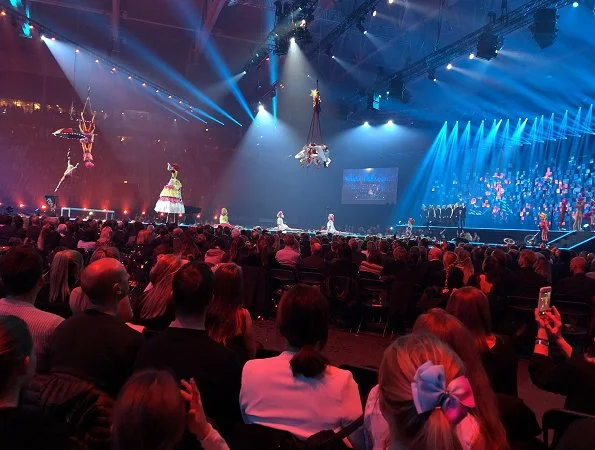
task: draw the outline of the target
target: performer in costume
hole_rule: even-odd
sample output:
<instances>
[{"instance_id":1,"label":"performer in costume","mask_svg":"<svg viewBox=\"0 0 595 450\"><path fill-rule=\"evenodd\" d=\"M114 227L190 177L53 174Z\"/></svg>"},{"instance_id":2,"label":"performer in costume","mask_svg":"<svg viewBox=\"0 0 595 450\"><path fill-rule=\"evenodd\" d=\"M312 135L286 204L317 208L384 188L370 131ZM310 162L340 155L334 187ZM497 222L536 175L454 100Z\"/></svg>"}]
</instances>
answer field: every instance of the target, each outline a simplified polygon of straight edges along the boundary
<instances>
[{"instance_id":1,"label":"performer in costume","mask_svg":"<svg viewBox=\"0 0 595 450\"><path fill-rule=\"evenodd\" d=\"M558 223L560 231L561 230L565 224L566 216L566 215L568 211L568 204L567 199L563 198L561 202L560 207L559 214L559 218Z\"/></svg>"},{"instance_id":2,"label":"performer in costume","mask_svg":"<svg viewBox=\"0 0 595 450\"><path fill-rule=\"evenodd\" d=\"M277 214L277 229L281 231L285 231L289 229L288 225L285 224L283 218L284 220L284 215L282 211L279 211Z\"/></svg>"},{"instance_id":3,"label":"performer in costume","mask_svg":"<svg viewBox=\"0 0 595 450\"><path fill-rule=\"evenodd\" d=\"M229 224L228 216L228 212L226 208L222 208L219 217L219 223L222 224Z\"/></svg>"},{"instance_id":4,"label":"performer in costume","mask_svg":"<svg viewBox=\"0 0 595 450\"><path fill-rule=\"evenodd\" d=\"M415 222L416 221L412 218L409 218L407 224L405 231L405 237L408 238L412 237L413 233L413 226Z\"/></svg>"},{"instance_id":5,"label":"performer in costume","mask_svg":"<svg viewBox=\"0 0 595 450\"><path fill-rule=\"evenodd\" d=\"M585 202L583 197L579 196L577 200L575 208L574 219L573 230L580 231L582 230L582 225L584 206Z\"/></svg>"},{"instance_id":6,"label":"performer in costume","mask_svg":"<svg viewBox=\"0 0 595 450\"><path fill-rule=\"evenodd\" d=\"M62 183L67 177L71 176L74 171L79 165L79 163L73 166L71 163L70 154L70 150L67 155L67 167L55 190L56 193Z\"/></svg>"},{"instance_id":7,"label":"performer in costume","mask_svg":"<svg viewBox=\"0 0 595 450\"><path fill-rule=\"evenodd\" d=\"M327 233L336 233L337 231L334 225L334 213L333 215L332 213L328 215L328 219L326 229Z\"/></svg>"},{"instance_id":8,"label":"performer in costume","mask_svg":"<svg viewBox=\"0 0 595 450\"><path fill-rule=\"evenodd\" d=\"M543 244L547 244L548 240L549 225L547 219L547 215L544 213L539 213L539 217L540 221L539 224L539 228L541 231L541 239Z\"/></svg>"},{"instance_id":9,"label":"performer in costume","mask_svg":"<svg viewBox=\"0 0 595 450\"><path fill-rule=\"evenodd\" d=\"M183 214L185 211L181 193L182 184L177 178L179 170L179 166L176 164L172 164L168 163L167 169L171 174L171 179L164 187L154 209L156 212L170 214Z\"/></svg>"}]
</instances>

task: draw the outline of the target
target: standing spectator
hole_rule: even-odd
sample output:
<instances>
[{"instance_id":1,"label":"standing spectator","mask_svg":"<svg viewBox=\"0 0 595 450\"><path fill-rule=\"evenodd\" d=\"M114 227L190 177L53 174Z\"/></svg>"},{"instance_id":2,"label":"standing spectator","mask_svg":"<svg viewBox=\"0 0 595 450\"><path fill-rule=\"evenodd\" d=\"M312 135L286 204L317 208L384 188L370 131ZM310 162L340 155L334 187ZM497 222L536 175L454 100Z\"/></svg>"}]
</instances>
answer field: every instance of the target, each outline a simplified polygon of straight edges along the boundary
<instances>
[{"instance_id":1,"label":"standing spectator","mask_svg":"<svg viewBox=\"0 0 595 450\"><path fill-rule=\"evenodd\" d=\"M49 360L50 342L55 330L63 319L57 315L42 311L34 307L34 303L42 284L43 260L36 250L26 247L13 247L4 256L0 257L0 277L3 281L6 297L0 300L0 315L14 315L25 321L32 335L37 359L37 369L41 372L47 371L49 367Z\"/></svg>"},{"instance_id":2,"label":"standing spectator","mask_svg":"<svg viewBox=\"0 0 595 450\"><path fill-rule=\"evenodd\" d=\"M57 226L57 231L60 236L59 241L59 246L69 249L73 249L76 247L76 243L74 239L68 229L68 225L62 223Z\"/></svg>"},{"instance_id":3,"label":"standing spectator","mask_svg":"<svg viewBox=\"0 0 595 450\"><path fill-rule=\"evenodd\" d=\"M104 258L91 263L81 274L81 286L91 303L91 308L66 320L57 328L51 344L50 357L51 372L61 372L91 381L101 389L115 397L125 381L130 376L137 353L144 340L143 336L130 328L117 318L118 304L128 296L128 275L123 265L115 259Z\"/></svg>"},{"instance_id":4,"label":"standing spectator","mask_svg":"<svg viewBox=\"0 0 595 450\"><path fill-rule=\"evenodd\" d=\"M12 220L11 216L4 214L0 214L0 246L5 246L9 245L10 239L15 236L15 230L11 224Z\"/></svg>"},{"instance_id":5,"label":"standing spectator","mask_svg":"<svg viewBox=\"0 0 595 450\"><path fill-rule=\"evenodd\" d=\"M21 240L21 244L23 242L26 237L26 231L24 228L24 218L19 215L15 215L12 220L13 222L14 232L13 236Z\"/></svg>"},{"instance_id":6,"label":"standing spectator","mask_svg":"<svg viewBox=\"0 0 595 450\"><path fill-rule=\"evenodd\" d=\"M242 305L244 297L242 269L234 263L226 263L220 265L214 273L214 293L212 302L207 307L205 325L211 339L235 351L242 363L244 363L255 356L256 351L252 326L252 322L249 311Z\"/></svg>"},{"instance_id":7,"label":"standing spectator","mask_svg":"<svg viewBox=\"0 0 595 450\"><path fill-rule=\"evenodd\" d=\"M167 329L147 341L139 353L136 362L136 369L152 368L171 370L178 379L194 378L201 393L206 413L224 433L229 430L234 423L241 420L238 401L241 378L241 366L239 360L233 351L214 341L208 335L205 328L205 311L213 297L213 275L206 263L192 262L186 264L175 273L173 280L173 302L176 318Z\"/></svg>"},{"instance_id":8,"label":"standing spectator","mask_svg":"<svg viewBox=\"0 0 595 450\"><path fill-rule=\"evenodd\" d=\"M319 352L327 342L329 313L327 301L316 288L298 284L284 294L279 305L277 322L280 332L286 340L288 350L276 357L249 361L244 365L240 403L244 420L247 424L257 424L291 433L300 439L305 439L323 430L338 430L346 426L362 415L362 409L357 386L350 372L331 366Z\"/></svg>"},{"instance_id":9,"label":"standing spectator","mask_svg":"<svg viewBox=\"0 0 595 450\"><path fill-rule=\"evenodd\" d=\"M275 257L278 263L285 266L296 267L300 259L299 249L298 244L294 236L290 234L283 235L283 241L285 245L282 249L278 250Z\"/></svg>"},{"instance_id":10,"label":"standing spectator","mask_svg":"<svg viewBox=\"0 0 595 450\"><path fill-rule=\"evenodd\" d=\"M69 318L72 314L69 305L70 294L74 288L78 286L80 278L80 274L83 268L83 257L78 251L72 250L65 250L55 254L51 264L49 282L42 287L36 299L35 306L42 310L56 314L64 318Z\"/></svg>"},{"instance_id":11,"label":"standing spectator","mask_svg":"<svg viewBox=\"0 0 595 450\"><path fill-rule=\"evenodd\" d=\"M59 424L53 422L36 410L19 407L19 399L22 388L29 378L35 371L35 358L33 354L34 343L26 323L17 317L0 315L0 428L1 446L3 450L17 450L24 449L28 450L65 449L69 448L64 427Z\"/></svg>"},{"instance_id":12,"label":"standing spectator","mask_svg":"<svg viewBox=\"0 0 595 450\"><path fill-rule=\"evenodd\" d=\"M492 386L494 392L517 396L517 369L518 361L513 343L509 337L493 334L491 330L491 318L489 301L485 294L475 287L465 287L452 293L445 310L456 317L467 327L474 339L474 347L481 357Z\"/></svg>"}]
</instances>

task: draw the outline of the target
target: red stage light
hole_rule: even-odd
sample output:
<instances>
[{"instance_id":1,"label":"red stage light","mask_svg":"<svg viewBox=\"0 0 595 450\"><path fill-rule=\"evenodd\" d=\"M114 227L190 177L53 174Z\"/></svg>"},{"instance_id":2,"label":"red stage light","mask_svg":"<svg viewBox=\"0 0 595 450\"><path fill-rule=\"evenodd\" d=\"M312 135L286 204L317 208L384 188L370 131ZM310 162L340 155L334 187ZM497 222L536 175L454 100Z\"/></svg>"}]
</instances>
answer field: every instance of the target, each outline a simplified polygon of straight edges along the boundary
<instances>
[{"instance_id":1,"label":"red stage light","mask_svg":"<svg viewBox=\"0 0 595 450\"><path fill-rule=\"evenodd\" d=\"M182 215L180 212L179 217L183 217L183 213Z\"/></svg>"},{"instance_id":2,"label":"red stage light","mask_svg":"<svg viewBox=\"0 0 595 450\"><path fill-rule=\"evenodd\" d=\"M19 206L19 208L24 208L25 205L22 203L20 203Z\"/></svg>"},{"instance_id":3,"label":"red stage light","mask_svg":"<svg viewBox=\"0 0 595 450\"><path fill-rule=\"evenodd\" d=\"M1 11L0 12L0 16L5 16L8 14L3 10Z\"/></svg>"},{"instance_id":4,"label":"red stage light","mask_svg":"<svg viewBox=\"0 0 595 450\"><path fill-rule=\"evenodd\" d=\"M41 206L41 209L45 210L47 207L45 204Z\"/></svg>"},{"instance_id":5,"label":"red stage light","mask_svg":"<svg viewBox=\"0 0 595 450\"><path fill-rule=\"evenodd\" d=\"M142 211L142 215L145 215L147 213L144 211Z\"/></svg>"},{"instance_id":6,"label":"red stage light","mask_svg":"<svg viewBox=\"0 0 595 450\"><path fill-rule=\"evenodd\" d=\"M123 212L124 214L128 214L128 210L124 210Z\"/></svg>"}]
</instances>

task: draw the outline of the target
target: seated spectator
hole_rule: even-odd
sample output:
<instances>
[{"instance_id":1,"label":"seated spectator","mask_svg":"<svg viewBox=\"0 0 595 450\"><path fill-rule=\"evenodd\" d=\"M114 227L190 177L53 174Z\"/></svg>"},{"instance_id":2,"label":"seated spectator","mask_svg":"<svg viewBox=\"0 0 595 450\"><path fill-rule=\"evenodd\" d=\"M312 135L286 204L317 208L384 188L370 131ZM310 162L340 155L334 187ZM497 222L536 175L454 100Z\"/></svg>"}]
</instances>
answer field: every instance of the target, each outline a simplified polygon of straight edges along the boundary
<instances>
[{"instance_id":1,"label":"seated spectator","mask_svg":"<svg viewBox=\"0 0 595 450\"><path fill-rule=\"evenodd\" d=\"M242 270L238 265L231 263L220 264L214 274L213 298L206 311L205 325L210 338L235 352L243 363L254 357L256 351L252 326L252 322L249 311L242 304L244 299Z\"/></svg>"},{"instance_id":2,"label":"seated spectator","mask_svg":"<svg viewBox=\"0 0 595 450\"><path fill-rule=\"evenodd\" d=\"M290 234L285 234L283 237L284 247L276 252L275 257L276 261L281 265L286 266L296 267L300 259L299 249L298 244L294 236Z\"/></svg>"},{"instance_id":3,"label":"seated spectator","mask_svg":"<svg viewBox=\"0 0 595 450\"><path fill-rule=\"evenodd\" d=\"M461 251L457 253L458 258L457 267L463 271L463 285L467 286L470 280L474 276L475 270L472 262L470 253L465 250L461 250Z\"/></svg>"},{"instance_id":4,"label":"seated spectator","mask_svg":"<svg viewBox=\"0 0 595 450\"><path fill-rule=\"evenodd\" d=\"M467 449L500 450L508 447L502 427L497 414L494 410L487 412L477 407L484 392L474 392L465 366L457 354L434 336L423 334L400 337L385 351L379 373L379 398L380 408L389 425L390 435L389 448L428 449L444 450L449 449ZM457 397L451 394L454 384L457 384ZM434 395L441 391L447 394Z\"/></svg>"},{"instance_id":5,"label":"seated spectator","mask_svg":"<svg viewBox=\"0 0 595 450\"><path fill-rule=\"evenodd\" d=\"M0 426L1 448L8 450L66 449L70 448L67 441L65 427L53 421L36 410L20 407L19 399L22 388L29 378L35 371L35 357L33 353L34 345L32 337L25 322L20 318L13 316L0 315Z\"/></svg>"},{"instance_id":6,"label":"seated spectator","mask_svg":"<svg viewBox=\"0 0 595 450\"><path fill-rule=\"evenodd\" d=\"M77 244L77 248L83 249L90 254L96 248L97 244L97 231L93 228L89 227L84 230L80 239Z\"/></svg>"},{"instance_id":7,"label":"seated spectator","mask_svg":"<svg viewBox=\"0 0 595 450\"><path fill-rule=\"evenodd\" d=\"M358 271L358 265L353 262L353 253L351 248L346 244L343 243L338 245L337 252L338 257L332 260L328 264L328 274L331 276L339 276L351 278L356 278Z\"/></svg>"},{"instance_id":8,"label":"seated spectator","mask_svg":"<svg viewBox=\"0 0 595 450\"><path fill-rule=\"evenodd\" d=\"M11 238L15 237L15 230L12 224L12 219L10 215L4 214L0 214L0 246L8 246Z\"/></svg>"},{"instance_id":9,"label":"seated spectator","mask_svg":"<svg viewBox=\"0 0 595 450\"><path fill-rule=\"evenodd\" d=\"M69 318L72 314L69 304L71 290L78 286L81 272L83 268L83 257L78 251L72 250L64 250L55 254L51 264L50 270L49 283L44 284L37 296L35 306L42 310L56 314L64 318Z\"/></svg>"},{"instance_id":10,"label":"seated spectator","mask_svg":"<svg viewBox=\"0 0 595 450\"><path fill-rule=\"evenodd\" d=\"M149 284L140 298L132 302L133 313L134 317L134 323L142 325L151 330L163 330L174 320L175 316L172 300L172 281L175 273L182 265L182 261L177 255L160 255L156 263L151 270L149 276Z\"/></svg>"},{"instance_id":11,"label":"seated spectator","mask_svg":"<svg viewBox=\"0 0 595 450\"><path fill-rule=\"evenodd\" d=\"M455 291L451 295L446 308L447 312L458 318L467 328L473 337L474 347L481 357L493 389L497 393L508 394L517 397L517 372L518 360L512 340L507 336L493 334L491 328L491 318L489 300L479 289L471 287L465 287Z\"/></svg>"},{"instance_id":12,"label":"seated spectator","mask_svg":"<svg viewBox=\"0 0 595 450\"><path fill-rule=\"evenodd\" d=\"M552 282L552 276L551 263L549 257L540 252L536 252L536 261L533 267L534 270L537 274L542 276L546 281L549 286Z\"/></svg>"},{"instance_id":13,"label":"seated spectator","mask_svg":"<svg viewBox=\"0 0 595 450\"><path fill-rule=\"evenodd\" d=\"M50 371L61 372L92 382L101 389L115 397L123 384L131 373L136 355L144 340L142 335L128 327L117 318L118 304L128 296L128 275L123 265L117 260L110 258L104 258L91 263L81 274L81 286L91 303L91 308L64 321L55 331L50 350Z\"/></svg>"},{"instance_id":14,"label":"seated spectator","mask_svg":"<svg viewBox=\"0 0 595 450\"><path fill-rule=\"evenodd\" d=\"M503 284L504 295L537 298L540 288L547 285L547 280L543 277L535 272L533 268L536 261L535 253L531 250L525 249L520 252L518 263L519 269L509 275L504 277Z\"/></svg>"},{"instance_id":15,"label":"seated spectator","mask_svg":"<svg viewBox=\"0 0 595 450\"><path fill-rule=\"evenodd\" d=\"M303 258L299 264L299 269L307 269L319 271L324 272L327 268L325 259L321 255L322 249L322 245L316 242L310 243L310 256Z\"/></svg>"},{"instance_id":16,"label":"seated spectator","mask_svg":"<svg viewBox=\"0 0 595 450\"><path fill-rule=\"evenodd\" d=\"M32 335L36 354L38 371L43 372L49 370L49 361L50 343L56 328L64 319L56 315L34 308L34 303L42 284L43 260L36 250L26 247L13 247L4 255L0 259L0 277L3 281L6 297L0 300L0 315L14 315L25 321Z\"/></svg>"},{"instance_id":17,"label":"seated spectator","mask_svg":"<svg viewBox=\"0 0 595 450\"><path fill-rule=\"evenodd\" d=\"M148 450L173 449L181 442L188 422L188 429L205 450L229 450L228 446L220 435L207 421L202 405L200 394L193 379L188 383L183 381L184 390L180 390L177 382L169 372L163 371L148 370L136 373L127 381L121 391L114 408L113 425L113 434L114 450L129 450L137 448ZM188 402L188 412L184 401Z\"/></svg>"},{"instance_id":18,"label":"seated spectator","mask_svg":"<svg viewBox=\"0 0 595 450\"><path fill-rule=\"evenodd\" d=\"M409 270L407 262L408 253L406 249L400 246L396 246L393 251L393 260L383 268L381 275L386 279L392 281L400 281L405 282L407 281L414 285L415 281L414 271Z\"/></svg>"},{"instance_id":19,"label":"seated spectator","mask_svg":"<svg viewBox=\"0 0 595 450\"><path fill-rule=\"evenodd\" d=\"M104 226L101 231L100 236L96 243L98 247L106 246L110 247L114 246L114 244L112 240L113 236L113 232L112 228L108 226Z\"/></svg>"},{"instance_id":20,"label":"seated spectator","mask_svg":"<svg viewBox=\"0 0 595 450\"><path fill-rule=\"evenodd\" d=\"M369 243L368 248L369 248L368 253L366 260L361 263L359 267L359 274L369 274L376 277L379 277L383 269L382 262L382 256L380 252L376 250L374 246Z\"/></svg>"},{"instance_id":21,"label":"seated spectator","mask_svg":"<svg viewBox=\"0 0 595 450\"><path fill-rule=\"evenodd\" d=\"M148 340L139 352L135 365L137 369L152 368L171 370L178 379L194 378L201 393L203 403L207 416L225 433L230 430L231 426L241 419L238 401L241 378L241 365L236 354L210 338L205 330L205 311L213 296L213 276L209 266L200 262L192 262L186 264L175 273L173 280L173 302L176 318L167 329Z\"/></svg>"},{"instance_id":22,"label":"seated spectator","mask_svg":"<svg viewBox=\"0 0 595 450\"><path fill-rule=\"evenodd\" d=\"M226 252L226 247L225 242L222 238L218 238L214 240L213 247L208 250L205 255L204 262L211 266L215 266L228 260L229 256Z\"/></svg>"},{"instance_id":23,"label":"seated spectator","mask_svg":"<svg viewBox=\"0 0 595 450\"><path fill-rule=\"evenodd\" d=\"M575 257L570 262L570 270L572 275L559 281L556 291L557 295L565 296L567 300L583 302L591 304L595 295L595 280L586 276L587 269L588 265L586 259L582 257Z\"/></svg>"},{"instance_id":24,"label":"seated spectator","mask_svg":"<svg viewBox=\"0 0 595 450\"><path fill-rule=\"evenodd\" d=\"M529 362L529 372L532 382L538 387L544 390L566 396L565 408L589 414L595 414L595 362L593 344L588 350L586 356L576 351L572 347L564 338L562 334L563 325L561 317L555 306L542 316L536 309L535 317L538 327L534 350ZM549 356L549 347L554 343L564 356L564 360L556 362Z\"/></svg>"},{"instance_id":25,"label":"seated spectator","mask_svg":"<svg viewBox=\"0 0 595 450\"><path fill-rule=\"evenodd\" d=\"M305 439L323 430L340 430L361 416L362 409L357 386L350 372L331 366L319 352L327 341L329 312L326 300L316 288L297 284L283 295L278 308L277 323L280 332L287 342L287 350L277 357L248 361L243 369L240 405L245 423L256 424L288 432L300 439Z\"/></svg>"},{"instance_id":26,"label":"seated spectator","mask_svg":"<svg viewBox=\"0 0 595 450\"><path fill-rule=\"evenodd\" d=\"M352 253L352 257L351 260L359 267L362 261L366 260L366 255L364 255L361 251L361 245L358 239L353 238L349 240L348 244L350 248Z\"/></svg>"}]
</instances>

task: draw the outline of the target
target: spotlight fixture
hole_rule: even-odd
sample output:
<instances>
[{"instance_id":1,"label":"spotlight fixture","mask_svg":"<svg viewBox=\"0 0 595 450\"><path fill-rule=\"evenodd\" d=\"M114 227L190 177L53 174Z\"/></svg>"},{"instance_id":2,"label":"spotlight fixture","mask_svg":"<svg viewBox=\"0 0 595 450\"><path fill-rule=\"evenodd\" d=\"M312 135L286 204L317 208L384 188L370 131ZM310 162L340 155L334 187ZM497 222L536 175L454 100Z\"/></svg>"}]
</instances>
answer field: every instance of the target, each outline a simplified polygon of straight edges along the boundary
<instances>
[{"instance_id":1,"label":"spotlight fixture","mask_svg":"<svg viewBox=\"0 0 595 450\"><path fill-rule=\"evenodd\" d=\"M97 59L96 58L95 63L99 63L99 60Z\"/></svg>"},{"instance_id":2,"label":"spotlight fixture","mask_svg":"<svg viewBox=\"0 0 595 450\"><path fill-rule=\"evenodd\" d=\"M142 86L145 87L146 85L145 81L144 83L143 81Z\"/></svg>"},{"instance_id":3,"label":"spotlight fixture","mask_svg":"<svg viewBox=\"0 0 595 450\"><path fill-rule=\"evenodd\" d=\"M46 40L46 37L43 33L40 37L41 40L44 41Z\"/></svg>"},{"instance_id":4,"label":"spotlight fixture","mask_svg":"<svg viewBox=\"0 0 595 450\"><path fill-rule=\"evenodd\" d=\"M363 126L368 127L370 126L369 122L367 121L366 120L363 124Z\"/></svg>"},{"instance_id":5,"label":"spotlight fixture","mask_svg":"<svg viewBox=\"0 0 595 450\"><path fill-rule=\"evenodd\" d=\"M477 51L476 56L481 59L488 60L488 61L496 57L500 48L502 47L503 43L503 39L494 34L489 32L485 32L479 37L477 47Z\"/></svg>"},{"instance_id":6,"label":"spotlight fixture","mask_svg":"<svg viewBox=\"0 0 595 450\"><path fill-rule=\"evenodd\" d=\"M365 35L367 35L367 30L364 30L363 33Z\"/></svg>"},{"instance_id":7,"label":"spotlight fixture","mask_svg":"<svg viewBox=\"0 0 595 450\"><path fill-rule=\"evenodd\" d=\"M447 64L446 68L448 69L446 70L451 70L453 67L451 63Z\"/></svg>"},{"instance_id":8,"label":"spotlight fixture","mask_svg":"<svg viewBox=\"0 0 595 450\"><path fill-rule=\"evenodd\" d=\"M356 25L356 29L363 33L367 32L366 31L363 23L365 18L361 17Z\"/></svg>"},{"instance_id":9,"label":"spotlight fixture","mask_svg":"<svg viewBox=\"0 0 595 450\"><path fill-rule=\"evenodd\" d=\"M5 16L7 15L6 11L2 10L1 12L0 10L0 16L4 17Z\"/></svg>"},{"instance_id":10,"label":"spotlight fixture","mask_svg":"<svg viewBox=\"0 0 595 450\"><path fill-rule=\"evenodd\" d=\"M387 125L394 125L394 123L392 119L391 119L387 121Z\"/></svg>"},{"instance_id":11,"label":"spotlight fixture","mask_svg":"<svg viewBox=\"0 0 595 450\"><path fill-rule=\"evenodd\" d=\"M469 55L469 59L472 60L475 58L475 54L474 53L470 53Z\"/></svg>"},{"instance_id":12,"label":"spotlight fixture","mask_svg":"<svg viewBox=\"0 0 595 450\"><path fill-rule=\"evenodd\" d=\"M245 70L241 73L244 75L248 74L247 73L247 71Z\"/></svg>"},{"instance_id":13,"label":"spotlight fixture","mask_svg":"<svg viewBox=\"0 0 595 450\"><path fill-rule=\"evenodd\" d=\"M265 108L263 104L261 103L259 103L258 107L258 111L261 112L265 110Z\"/></svg>"},{"instance_id":14,"label":"spotlight fixture","mask_svg":"<svg viewBox=\"0 0 595 450\"><path fill-rule=\"evenodd\" d=\"M290 39L290 43L293 44L295 44L296 40L295 37L291 37Z\"/></svg>"},{"instance_id":15,"label":"spotlight fixture","mask_svg":"<svg viewBox=\"0 0 595 450\"><path fill-rule=\"evenodd\" d=\"M325 50L325 54L328 56L333 58L334 60L334 57L332 53L333 48L332 44L330 44L326 46Z\"/></svg>"},{"instance_id":16,"label":"spotlight fixture","mask_svg":"<svg viewBox=\"0 0 595 450\"><path fill-rule=\"evenodd\" d=\"M430 69L428 73L428 77L431 81L436 82L437 80L436 76L435 71L434 69Z\"/></svg>"},{"instance_id":17,"label":"spotlight fixture","mask_svg":"<svg viewBox=\"0 0 595 450\"><path fill-rule=\"evenodd\" d=\"M374 9L372 15L374 17L376 17L377 13L377 11L378 10Z\"/></svg>"},{"instance_id":18,"label":"spotlight fixture","mask_svg":"<svg viewBox=\"0 0 595 450\"><path fill-rule=\"evenodd\" d=\"M79 51L78 47L75 51L75 53L80 53L80 49Z\"/></svg>"},{"instance_id":19,"label":"spotlight fixture","mask_svg":"<svg viewBox=\"0 0 595 450\"><path fill-rule=\"evenodd\" d=\"M56 37L52 37L51 39L52 41L56 41Z\"/></svg>"},{"instance_id":20,"label":"spotlight fixture","mask_svg":"<svg viewBox=\"0 0 595 450\"><path fill-rule=\"evenodd\" d=\"M574 1L576 2L573 2L572 6L575 8L577 8L579 6L579 2L578 1Z\"/></svg>"},{"instance_id":21,"label":"spotlight fixture","mask_svg":"<svg viewBox=\"0 0 595 450\"><path fill-rule=\"evenodd\" d=\"M128 76L128 80L132 80L132 76Z\"/></svg>"},{"instance_id":22,"label":"spotlight fixture","mask_svg":"<svg viewBox=\"0 0 595 450\"><path fill-rule=\"evenodd\" d=\"M388 0L389 5L390 4L393 4L394 2L394 0Z\"/></svg>"}]
</instances>

